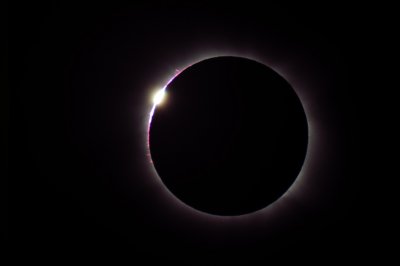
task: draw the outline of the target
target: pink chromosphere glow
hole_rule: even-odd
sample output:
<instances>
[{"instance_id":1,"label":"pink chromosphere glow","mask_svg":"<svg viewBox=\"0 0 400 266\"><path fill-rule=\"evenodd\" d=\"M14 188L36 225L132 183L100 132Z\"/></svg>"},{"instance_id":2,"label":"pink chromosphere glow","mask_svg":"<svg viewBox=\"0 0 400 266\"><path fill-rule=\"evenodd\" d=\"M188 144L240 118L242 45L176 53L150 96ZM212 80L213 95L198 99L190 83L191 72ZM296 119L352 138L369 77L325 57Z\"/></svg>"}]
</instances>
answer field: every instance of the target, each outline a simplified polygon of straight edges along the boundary
<instances>
[{"instance_id":1,"label":"pink chromosphere glow","mask_svg":"<svg viewBox=\"0 0 400 266\"><path fill-rule=\"evenodd\" d=\"M153 103L153 105L150 112L149 117L148 127L147 132L147 141L148 157L151 163L153 163L151 158L150 149L150 128L152 120L157 104L158 103ZM186 69L192 65L190 65L181 70L176 69L175 72L175 73L172 78L170 78L165 86L164 85L160 91L165 92L167 87L180 73Z\"/></svg>"}]
</instances>

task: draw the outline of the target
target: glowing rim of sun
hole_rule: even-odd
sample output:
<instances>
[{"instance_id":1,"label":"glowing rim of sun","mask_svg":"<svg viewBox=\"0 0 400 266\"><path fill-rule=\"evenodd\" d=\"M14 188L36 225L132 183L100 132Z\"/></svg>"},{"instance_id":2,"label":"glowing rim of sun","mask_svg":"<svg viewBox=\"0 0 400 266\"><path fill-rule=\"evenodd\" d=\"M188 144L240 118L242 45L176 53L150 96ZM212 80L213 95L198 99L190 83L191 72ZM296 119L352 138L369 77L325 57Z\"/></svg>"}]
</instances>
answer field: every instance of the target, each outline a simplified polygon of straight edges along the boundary
<instances>
[{"instance_id":1,"label":"glowing rim of sun","mask_svg":"<svg viewBox=\"0 0 400 266\"><path fill-rule=\"evenodd\" d=\"M196 60L191 61L192 63L188 64L181 70L176 69L175 73L165 84L162 88L153 92L152 102L153 104L149 116L147 127L147 141L146 146L148 159L152 165L153 163L150 150L150 131L152 119L156 108L165 101L168 86L175 78L188 68L200 62L211 58L229 56L245 58L262 64L272 69L282 77L289 82L300 101L306 116L308 132L308 143L305 158L302 166L295 180L285 193L284 193L276 200L263 208L260 209L253 212L239 215L229 216L225 216L207 213L197 209L187 204L175 196L163 183L160 176L158 174L153 165L153 169L156 175L163 186L174 199L187 208L196 213L208 217L218 217L224 219L251 217L258 214L264 213L278 207L279 203L283 201L283 199L287 198L289 194L296 193L295 190L299 189L300 184L304 182L304 177L307 173L311 159L311 152L316 141L317 140L312 140L310 133L313 129L308 116L309 113L307 104L305 104L301 95L294 84L290 80L287 75L286 75L269 64L252 56L241 55L234 53L229 54L221 54L201 57Z\"/></svg>"}]
</instances>

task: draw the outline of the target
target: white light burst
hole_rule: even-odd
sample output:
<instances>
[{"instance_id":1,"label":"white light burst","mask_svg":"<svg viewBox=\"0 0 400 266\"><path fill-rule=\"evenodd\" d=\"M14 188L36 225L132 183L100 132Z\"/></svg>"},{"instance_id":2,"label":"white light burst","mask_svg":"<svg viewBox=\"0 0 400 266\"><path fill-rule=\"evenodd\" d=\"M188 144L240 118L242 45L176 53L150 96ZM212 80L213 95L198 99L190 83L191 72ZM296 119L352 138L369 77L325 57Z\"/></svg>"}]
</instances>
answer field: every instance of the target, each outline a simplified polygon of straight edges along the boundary
<instances>
[{"instance_id":1,"label":"white light burst","mask_svg":"<svg viewBox=\"0 0 400 266\"><path fill-rule=\"evenodd\" d=\"M165 96L165 89L160 89L162 90L157 91L154 96L153 98L153 102L155 105L159 105L164 100Z\"/></svg>"}]
</instances>

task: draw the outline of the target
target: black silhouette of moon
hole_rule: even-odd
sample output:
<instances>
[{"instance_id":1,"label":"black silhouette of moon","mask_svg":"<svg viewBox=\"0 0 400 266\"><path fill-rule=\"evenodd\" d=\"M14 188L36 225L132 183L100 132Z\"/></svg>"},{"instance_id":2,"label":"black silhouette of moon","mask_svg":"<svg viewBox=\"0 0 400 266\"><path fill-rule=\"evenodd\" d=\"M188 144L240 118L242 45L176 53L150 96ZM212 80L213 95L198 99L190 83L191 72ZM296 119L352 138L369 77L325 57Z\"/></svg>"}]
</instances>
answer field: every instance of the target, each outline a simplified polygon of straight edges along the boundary
<instances>
[{"instance_id":1,"label":"black silhouette of moon","mask_svg":"<svg viewBox=\"0 0 400 266\"><path fill-rule=\"evenodd\" d=\"M163 183L178 199L197 210L211 214L228 216L246 214L262 209L275 201L285 193L294 182L300 172L306 156L308 140L308 130L306 114L296 92L286 80L272 69L261 63L246 58L225 56L207 59L193 65L183 71L168 84L164 101L157 106L151 120L149 139L151 157L155 168Z\"/></svg>"}]
</instances>

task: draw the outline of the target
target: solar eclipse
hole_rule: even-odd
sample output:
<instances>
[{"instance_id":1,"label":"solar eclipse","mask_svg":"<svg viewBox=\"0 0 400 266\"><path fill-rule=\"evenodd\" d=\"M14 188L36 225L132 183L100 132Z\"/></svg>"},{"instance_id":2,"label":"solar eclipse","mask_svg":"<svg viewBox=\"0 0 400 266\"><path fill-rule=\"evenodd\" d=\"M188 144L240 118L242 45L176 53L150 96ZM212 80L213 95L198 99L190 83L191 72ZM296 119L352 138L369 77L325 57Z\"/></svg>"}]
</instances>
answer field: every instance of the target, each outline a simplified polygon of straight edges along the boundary
<instances>
[{"instance_id":1,"label":"solar eclipse","mask_svg":"<svg viewBox=\"0 0 400 266\"><path fill-rule=\"evenodd\" d=\"M192 65L177 75L161 90L156 92L149 131L149 141L152 161L161 179L168 189L182 201L198 210L215 215L243 215L262 209L275 201L287 191L298 175L305 159L308 139L307 121L302 105L294 90L286 80L270 68L253 60L239 57L222 56L207 59ZM160 109L156 109L166 91L169 95L169 104Z\"/></svg>"}]
</instances>

